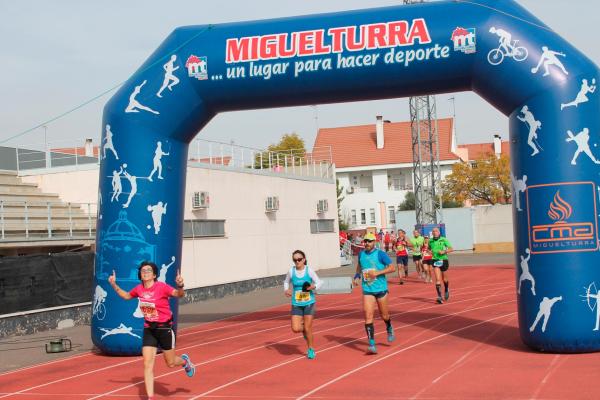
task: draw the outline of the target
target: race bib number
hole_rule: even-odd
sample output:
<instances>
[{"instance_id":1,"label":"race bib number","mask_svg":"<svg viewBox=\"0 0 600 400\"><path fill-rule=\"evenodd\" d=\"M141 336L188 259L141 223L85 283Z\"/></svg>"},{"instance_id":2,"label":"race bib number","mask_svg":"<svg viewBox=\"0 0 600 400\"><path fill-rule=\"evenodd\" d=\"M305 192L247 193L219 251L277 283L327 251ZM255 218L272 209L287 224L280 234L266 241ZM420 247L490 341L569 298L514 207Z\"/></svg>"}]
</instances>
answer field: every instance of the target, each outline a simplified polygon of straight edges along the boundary
<instances>
[{"instance_id":1,"label":"race bib number","mask_svg":"<svg viewBox=\"0 0 600 400\"><path fill-rule=\"evenodd\" d=\"M295 301L295 302L300 303L305 303L309 301L310 301L310 292L296 291L295 292L295 297L294 295Z\"/></svg>"},{"instance_id":2,"label":"race bib number","mask_svg":"<svg viewBox=\"0 0 600 400\"><path fill-rule=\"evenodd\" d=\"M145 319L149 321L150 321L158 319L158 312L156 308L154 303L140 301L140 309L143 314Z\"/></svg>"},{"instance_id":3,"label":"race bib number","mask_svg":"<svg viewBox=\"0 0 600 400\"><path fill-rule=\"evenodd\" d=\"M444 263L443 264L443 260L438 260L436 261L432 264L436 267L442 267Z\"/></svg>"},{"instance_id":4,"label":"race bib number","mask_svg":"<svg viewBox=\"0 0 600 400\"><path fill-rule=\"evenodd\" d=\"M403 251L405 248L405 246L403 245L397 245L397 250L399 251Z\"/></svg>"},{"instance_id":5,"label":"race bib number","mask_svg":"<svg viewBox=\"0 0 600 400\"><path fill-rule=\"evenodd\" d=\"M370 278L369 274L369 271L375 271L375 269L366 269L362 271L362 273L363 281L368 284L372 283L375 279L376 278Z\"/></svg>"}]
</instances>

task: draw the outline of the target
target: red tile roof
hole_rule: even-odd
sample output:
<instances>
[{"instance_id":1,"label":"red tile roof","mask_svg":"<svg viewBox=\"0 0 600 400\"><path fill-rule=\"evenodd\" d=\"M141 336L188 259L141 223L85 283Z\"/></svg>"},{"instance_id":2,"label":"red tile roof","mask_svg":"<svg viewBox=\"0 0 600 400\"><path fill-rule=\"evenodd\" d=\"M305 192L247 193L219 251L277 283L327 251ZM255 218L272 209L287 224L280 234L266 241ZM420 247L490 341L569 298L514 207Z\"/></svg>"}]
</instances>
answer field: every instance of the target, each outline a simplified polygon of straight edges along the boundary
<instances>
[{"instance_id":1,"label":"red tile roof","mask_svg":"<svg viewBox=\"0 0 600 400\"><path fill-rule=\"evenodd\" d=\"M412 163L412 146L410 122L384 122L384 149L376 149L376 124L333 128L320 128L315 141L314 148L330 146L333 160L337 168L391 164ZM438 137L440 153L440 161L458 160L458 156L451 152L452 125L453 121L450 117L443 119L438 119Z\"/></svg>"},{"instance_id":2,"label":"red tile roof","mask_svg":"<svg viewBox=\"0 0 600 400\"><path fill-rule=\"evenodd\" d=\"M468 157L470 161L483 158L489 154L494 154L494 143L478 143L476 144L466 144L457 146L460 148L464 148L468 150ZM501 154L505 155L510 156L510 147L508 141L501 141Z\"/></svg>"},{"instance_id":3,"label":"red tile roof","mask_svg":"<svg viewBox=\"0 0 600 400\"><path fill-rule=\"evenodd\" d=\"M49 150L52 152L75 155L76 154L79 156L85 156L86 151L85 147L77 147L73 148L53 148ZM93 157L98 157L99 151L99 146L94 146L93 149Z\"/></svg>"}]
</instances>

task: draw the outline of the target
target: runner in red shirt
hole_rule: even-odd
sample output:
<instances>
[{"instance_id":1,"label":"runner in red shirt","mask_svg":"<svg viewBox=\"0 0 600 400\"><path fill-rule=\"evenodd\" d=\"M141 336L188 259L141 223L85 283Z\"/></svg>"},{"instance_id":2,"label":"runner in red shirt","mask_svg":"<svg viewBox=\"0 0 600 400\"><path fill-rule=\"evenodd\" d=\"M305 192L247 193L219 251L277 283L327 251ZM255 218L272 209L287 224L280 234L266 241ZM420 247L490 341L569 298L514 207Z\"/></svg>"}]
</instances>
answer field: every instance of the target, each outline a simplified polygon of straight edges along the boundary
<instances>
[{"instance_id":1,"label":"runner in red shirt","mask_svg":"<svg viewBox=\"0 0 600 400\"><path fill-rule=\"evenodd\" d=\"M138 276L142 283L133 288L130 292L126 292L116 284L116 275L114 270L108 281L119 296L126 300L139 298L140 309L144 316L144 326L142 352L144 363L144 378L147 395L150 400L154 399L154 377L153 368L158 346L163 350L163 355L166 365L171 368L178 366L183 367L190 378L195 374L195 368L186 354L179 357L175 355L175 334L172 328L172 312L168 301L168 297L184 297L184 282L178 270L175 281L178 289L157 280L158 269L155 263L144 261L139 265Z\"/></svg>"},{"instance_id":2,"label":"runner in red shirt","mask_svg":"<svg viewBox=\"0 0 600 400\"><path fill-rule=\"evenodd\" d=\"M389 253L389 249L391 241L391 237L390 232L386 232L384 236L384 245L386 254L388 251Z\"/></svg>"},{"instance_id":3,"label":"runner in red shirt","mask_svg":"<svg viewBox=\"0 0 600 400\"><path fill-rule=\"evenodd\" d=\"M430 243L430 238L427 236L425 236L423 245L421 249L422 257L422 261L423 269L425 270L427 278L426 282L431 283L432 281L432 273L433 257L431 248Z\"/></svg>"},{"instance_id":4,"label":"runner in red shirt","mask_svg":"<svg viewBox=\"0 0 600 400\"><path fill-rule=\"evenodd\" d=\"M408 247L412 248L412 244L406 239L405 231L401 229L398 232L398 237L395 242L394 247L396 254L396 259L399 282L400 285L404 284L403 275L406 277L408 276Z\"/></svg>"}]
</instances>

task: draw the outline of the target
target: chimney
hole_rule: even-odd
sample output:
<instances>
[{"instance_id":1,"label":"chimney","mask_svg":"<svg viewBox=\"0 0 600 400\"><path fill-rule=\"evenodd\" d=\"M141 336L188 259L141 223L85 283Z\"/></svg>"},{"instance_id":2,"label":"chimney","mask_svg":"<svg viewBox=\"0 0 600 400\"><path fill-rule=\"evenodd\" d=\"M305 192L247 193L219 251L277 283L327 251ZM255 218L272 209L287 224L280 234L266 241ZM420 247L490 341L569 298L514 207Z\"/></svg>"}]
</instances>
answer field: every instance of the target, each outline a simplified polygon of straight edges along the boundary
<instances>
[{"instance_id":1,"label":"chimney","mask_svg":"<svg viewBox=\"0 0 600 400\"><path fill-rule=\"evenodd\" d=\"M93 146L92 139L90 138L86 138L84 146L84 155L87 157L93 157Z\"/></svg>"},{"instance_id":2,"label":"chimney","mask_svg":"<svg viewBox=\"0 0 600 400\"><path fill-rule=\"evenodd\" d=\"M383 149L384 147L384 128L383 117L381 116L376 116L376 137L377 149Z\"/></svg>"},{"instance_id":3,"label":"chimney","mask_svg":"<svg viewBox=\"0 0 600 400\"><path fill-rule=\"evenodd\" d=\"M499 158L502 152L501 149L501 140L500 135L496 134L495 133L493 142L494 146L494 152L497 158Z\"/></svg>"}]
</instances>

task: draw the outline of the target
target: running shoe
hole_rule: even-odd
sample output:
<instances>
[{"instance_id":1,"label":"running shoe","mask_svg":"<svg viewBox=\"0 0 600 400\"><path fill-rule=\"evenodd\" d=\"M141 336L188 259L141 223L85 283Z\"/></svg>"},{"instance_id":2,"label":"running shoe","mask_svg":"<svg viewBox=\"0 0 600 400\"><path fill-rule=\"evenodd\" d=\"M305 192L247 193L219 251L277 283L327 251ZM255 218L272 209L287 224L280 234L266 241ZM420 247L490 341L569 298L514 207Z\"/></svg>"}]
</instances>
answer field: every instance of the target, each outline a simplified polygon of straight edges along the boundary
<instances>
[{"instance_id":1,"label":"running shoe","mask_svg":"<svg viewBox=\"0 0 600 400\"><path fill-rule=\"evenodd\" d=\"M449 299L450 295L449 290L447 290L446 292L445 290L444 299L447 301Z\"/></svg>"},{"instance_id":2,"label":"running shoe","mask_svg":"<svg viewBox=\"0 0 600 400\"><path fill-rule=\"evenodd\" d=\"M395 338L393 327L389 326L391 327L387 328L387 334L388 334L387 338L388 342L392 342L396 339Z\"/></svg>"},{"instance_id":3,"label":"running shoe","mask_svg":"<svg viewBox=\"0 0 600 400\"><path fill-rule=\"evenodd\" d=\"M443 300L441 296L438 296L437 301L438 304L443 304Z\"/></svg>"},{"instance_id":4,"label":"running shoe","mask_svg":"<svg viewBox=\"0 0 600 400\"><path fill-rule=\"evenodd\" d=\"M369 345L367 351L370 354L377 354L377 350L376 348L375 341L373 340L369 340Z\"/></svg>"},{"instance_id":5,"label":"running shoe","mask_svg":"<svg viewBox=\"0 0 600 400\"><path fill-rule=\"evenodd\" d=\"M183 366L183 367L188 377L193 377L195 373L195 367L192 363L188 355L186 354L182 354L181 358L186 362Z\"/></svg>"},{"instance_id":6,"label":"running shoe","mask_svg":"<svg viewBox=\"0 0 600 400\"><path fill-rule=\"evenodd\" d=\"M307 354L307 358L310 359L314 359L316 355L316 354L313 348L308 348Z\"/></svg>"}]
</instances>

